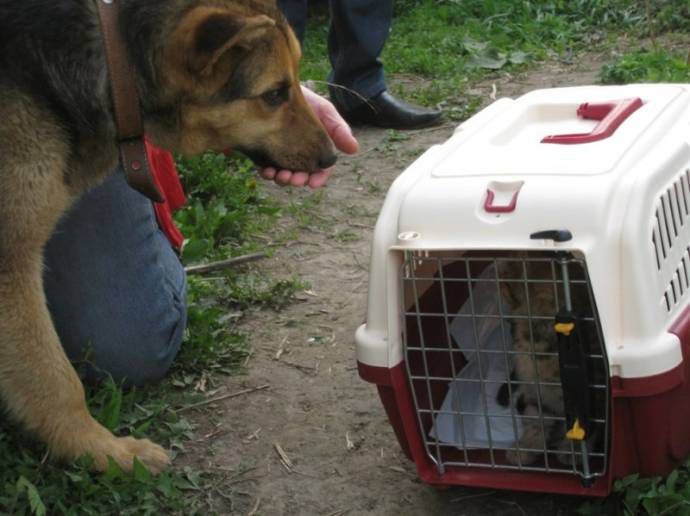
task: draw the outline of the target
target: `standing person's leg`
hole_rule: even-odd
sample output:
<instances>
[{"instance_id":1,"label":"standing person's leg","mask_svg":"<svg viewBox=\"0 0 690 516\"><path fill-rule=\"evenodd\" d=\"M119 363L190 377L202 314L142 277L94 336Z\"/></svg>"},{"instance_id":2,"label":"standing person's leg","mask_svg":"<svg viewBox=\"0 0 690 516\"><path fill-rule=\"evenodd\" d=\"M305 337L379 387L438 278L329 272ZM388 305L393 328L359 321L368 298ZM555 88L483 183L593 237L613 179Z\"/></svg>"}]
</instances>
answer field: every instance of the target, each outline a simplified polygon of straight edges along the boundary
<instances>
[{"instance_id":1,"label":"standing person's leg","mask_svg":"<svg viewBox=\"0 0 690 516\"><path fill-rule=\"evenodd\" d=\"M379 59L390 31L393 9L393 0L329 0L331 12L331 23L328 44L332 70L329 81L344 88L331 87L330 94L340 107L347 111L357 107L368 99L374 98L383 92L386 88L384 77L383 65ZM354 90L355 95L344 89Z\"/></svg>"},{"instance_id":2,"label":"standing person's leg","mask_svg":"<svg viewBox=\"0 0 690 516\"><path fill-rule=\"evenodd\" d=\"M139 384L159 380L168 370L181 344L186 320L186 281L183 267L166 238L158 228L151 202L128 186L122 172L118 171L107 178L104 183L85 194L59 224L46 249L45 287L48 304L55 326L67 354L74 362L86 357L91 365L87 367L87 376L94 380L110 374L118 381L124 380L129 384Z\"/></svg>"},{"instance_id":3,"label":"standing person's leg","mask_svg":"<svg viewBox=\"0 0 690 516\"><path fill-rule=\"evenodd\" d=\"M342 115L349 123L374 125L388 128L407 129L432 125L440 120L442 112L412 105L399 100L387 92L382 63L379 58L391 28L393 9L393 0L329 0L331 11L331 22L329 38L329 54L333 70L329 80L336 85L330 86L331 98Z\"/></svg>"},{"instance_id":4,"label":"standing person's leg","mask_svg":"<svg viewBox=\"0 0 690 516\"><path fill-rule=\"evenodd\" d=\"M288 21L300 42L303 42L305 32L308 6L308 0L278 0L277 3L282 12L284 13Z\"/></svg>"}]
</instances>

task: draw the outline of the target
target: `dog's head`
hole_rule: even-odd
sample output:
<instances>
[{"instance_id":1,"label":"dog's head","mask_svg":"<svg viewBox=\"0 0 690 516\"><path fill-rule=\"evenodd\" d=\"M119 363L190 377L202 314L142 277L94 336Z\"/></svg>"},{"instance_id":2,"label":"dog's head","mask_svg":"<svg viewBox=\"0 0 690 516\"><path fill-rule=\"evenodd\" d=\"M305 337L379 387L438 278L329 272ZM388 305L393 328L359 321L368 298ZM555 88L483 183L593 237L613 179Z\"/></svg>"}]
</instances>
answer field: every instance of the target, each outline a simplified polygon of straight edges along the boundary
<instances>
[{"instance_id":1,"label":"dog's head","mask_svg":"<svg viewBox=\"0 0 690 516\"><path fill-rule=\"evenodd\" d=\"M312 171L330 166L336 161L335 152L329 137L303 97L298 77L298 68L301 55L299 44L288 24L273 3L215 1L196 5L184 11L168 30L155 59L160 90L159 97L166 106L172 106L174 123L152 123L147 128L155 141L172 150L186 154L195 154L207 150L221 151L230 148L245 152L260 166Z\"/></svg>"}]
</instances>

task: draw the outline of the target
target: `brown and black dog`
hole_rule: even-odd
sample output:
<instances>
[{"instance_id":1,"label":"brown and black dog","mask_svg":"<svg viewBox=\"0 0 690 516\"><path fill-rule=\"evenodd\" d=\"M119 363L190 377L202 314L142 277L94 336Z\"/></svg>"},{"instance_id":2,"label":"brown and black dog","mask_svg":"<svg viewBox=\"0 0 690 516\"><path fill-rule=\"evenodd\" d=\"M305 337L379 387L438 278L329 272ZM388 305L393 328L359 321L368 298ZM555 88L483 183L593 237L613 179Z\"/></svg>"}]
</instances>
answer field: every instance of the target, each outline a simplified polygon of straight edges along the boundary
<instances>
[{"instance_id":1,"label":"brown and black dog","mask_svg":"<svg viewBox=\"0 0 690 516\"><path fill-rule=\"evenodd\" d=\"M42 281L42 250L63 212L87 189L101 180L116 164L115 130L103 44L95 2L103 0L0 0L0 396L9 413L46 442L53 457L67 460L90 454L97 469L105 469L109 456L126 469L131 469L135 455L153 471L159 471L170 462L165 450L150 441L116 437L94 420L86 407L83 385L66 357L47 310ZM146 131L153 142L171 151L188 154L233 148L246 152L259 164L312 172L335 162L334 146L302 97L298 79L299 44L273 1L231 0L120 0L121 30L135 66Z\"/></svg>"}]
</instances>

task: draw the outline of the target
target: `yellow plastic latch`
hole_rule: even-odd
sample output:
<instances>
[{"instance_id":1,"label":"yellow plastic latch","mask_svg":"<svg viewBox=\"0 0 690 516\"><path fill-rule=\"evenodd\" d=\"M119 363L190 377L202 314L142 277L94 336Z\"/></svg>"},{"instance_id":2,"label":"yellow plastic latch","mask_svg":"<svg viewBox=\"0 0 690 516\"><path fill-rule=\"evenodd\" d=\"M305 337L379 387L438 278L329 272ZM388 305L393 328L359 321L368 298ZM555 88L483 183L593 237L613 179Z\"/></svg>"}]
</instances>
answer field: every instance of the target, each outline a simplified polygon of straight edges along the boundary
<instances>
[{"instance_id":1,"label":"yellow plastic latch","mask_svg":"<svg viewBox=\"0 0 690 516\"><path fill-rule=\"evenodd\" d=\"M555 331L558 333L565 334L563 335L569 336L572 331L574 330L575 326L576 325L572 322L568 323L556 323L554 326Z\"/></svg>"},{"instance_id":2,"label":"yellow plastic latch","mask_svg":"<svg viewBox=\"0 0 690 516\"><path fill-rule=\"evenodd\" d=\"M566 438L572 440L581 441L585 439L585 430L580 426L578 418L574 423L572 428L566 432Z\"/></svg>"}]
</instances>

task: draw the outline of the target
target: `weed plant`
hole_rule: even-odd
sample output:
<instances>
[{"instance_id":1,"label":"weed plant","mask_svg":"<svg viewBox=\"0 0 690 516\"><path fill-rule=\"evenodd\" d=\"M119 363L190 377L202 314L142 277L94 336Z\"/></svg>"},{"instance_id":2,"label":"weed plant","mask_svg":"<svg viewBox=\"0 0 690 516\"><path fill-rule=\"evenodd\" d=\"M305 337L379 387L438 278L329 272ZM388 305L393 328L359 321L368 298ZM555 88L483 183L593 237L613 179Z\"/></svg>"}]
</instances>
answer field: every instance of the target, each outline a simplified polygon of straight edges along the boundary
<instances>
[{"instance_id":1,"label":"weed plant","mask_svg":"<svg viewBox=\"0 0 690 516\"><path fill-rule=\"evenodd\" d=\"M641 49L623 55L616 62L604 65L600 73L600 83L605 84L625 84L639 82L671 82L690 83L690 63L688 59L690 53L684 52L684 54L671 52L661 48L655 48L651 50Z\"/></svg>"}]
</instances>

